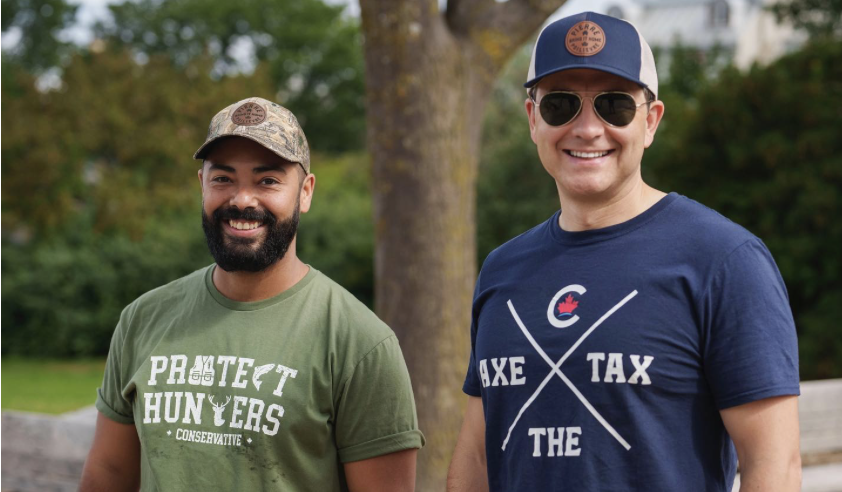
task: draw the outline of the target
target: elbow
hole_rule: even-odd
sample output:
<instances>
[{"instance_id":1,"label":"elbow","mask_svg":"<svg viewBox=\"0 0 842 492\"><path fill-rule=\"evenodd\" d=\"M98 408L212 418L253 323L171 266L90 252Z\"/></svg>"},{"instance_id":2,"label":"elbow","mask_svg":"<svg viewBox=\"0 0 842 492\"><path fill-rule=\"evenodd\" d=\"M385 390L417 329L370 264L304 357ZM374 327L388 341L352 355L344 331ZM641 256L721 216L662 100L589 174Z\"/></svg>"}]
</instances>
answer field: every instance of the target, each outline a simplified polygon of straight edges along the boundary
<instances>
[{"instance_id":1,"label":"elbow","mask_svg":"<svg viewBox=\"0 0 842 492\"><path fill-rule=\"evenodd\" d=\"M794 447L786 456L785 460L780 463L782 470L785 474L783 482L789 486L786 490L800 491L802 476L802 463L799 445Z\"/></svg>"},{"instance_id":2,"label":"elbow","mask_svg":"<svg viewBox=\"0 0 842 492\"><path fill-rule=\"evenodd\" d=\"M802 466L800 454L796 452L780 456L776 459L767 459L740 463L741 483L741 491L750 491L757 490L781 492L797 492L801 490L802 472Z\"/></svg>"},{"instance_id":3,"label":"elbow","mask_svg":"<svg viewBox=\"0 0 842 492\"><path fill-rule=\"evenodd\" d=\"M802 462L800 452L796 451L796 452L792 454L790 459L788 468L791 479L789 482L798 486L792 490L800 490L801 485L802 481Z\"/></svg>"}]
</instances>

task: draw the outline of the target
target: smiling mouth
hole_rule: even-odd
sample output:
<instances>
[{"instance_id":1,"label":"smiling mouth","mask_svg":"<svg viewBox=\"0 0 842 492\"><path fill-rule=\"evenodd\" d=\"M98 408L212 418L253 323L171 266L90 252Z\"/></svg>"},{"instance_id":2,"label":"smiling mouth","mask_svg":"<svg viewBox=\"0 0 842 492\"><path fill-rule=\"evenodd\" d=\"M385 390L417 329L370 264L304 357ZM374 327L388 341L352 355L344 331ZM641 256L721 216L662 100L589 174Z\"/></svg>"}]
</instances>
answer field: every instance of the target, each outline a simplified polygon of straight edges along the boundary
<instances>
[{"instance_id":1,"label":"smiling mouth","mask_svg":"<svg viewBox=\"0 0 842 492\"><path fill-rule=\"evenodd\" d=\"M228 223L231 228L239 230L250 230L255 229L261 226L263 222L255 221L228 220Z\"/></svg>"},{"instance_id":2,"label":"smiling mouth","mask_svg":"<svg viewBox=\"0 0 842 492\"><path fill-rule=\"evenodd\" d=\"M610 154L614 152L614 150L586 152L565 149L564 152L574 157L578 158L589 159L603 157Z\"/></svg>"}]
</instances>

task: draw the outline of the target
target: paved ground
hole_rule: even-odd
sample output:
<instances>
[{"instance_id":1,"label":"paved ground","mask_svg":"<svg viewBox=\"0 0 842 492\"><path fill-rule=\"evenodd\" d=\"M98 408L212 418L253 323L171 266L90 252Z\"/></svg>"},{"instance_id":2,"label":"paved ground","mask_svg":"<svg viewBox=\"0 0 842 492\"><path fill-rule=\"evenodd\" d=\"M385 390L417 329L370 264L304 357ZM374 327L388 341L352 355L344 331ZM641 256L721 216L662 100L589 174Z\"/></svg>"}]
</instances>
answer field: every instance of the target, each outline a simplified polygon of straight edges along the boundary
<instances>
[{"instance_id":1,"label":"paved ground","mask_svg":"<svg viewBox=\"0 0 842 492\"><path fill-rule=\"evenodd\" d=\"M803 473L803 483L807 484L803 490L807 492L808 490L814 492L838 492L842 491L842 463L831 464L804 468Z\"/></svg>"},{"instance_id":2,"label":"paved ground","mask_svg":"<svg viewBox=\"0 0 842 492\"><path fill-rule=\"evenodd\" d=\"M97 411L92 406L81 410L57 416L20 412L2 411L2 479L0 483L3 492L69 492L76 491L84 462L92 441Z\"/></svg>"},{"instance_id":3,"label":"paved ground","mask_svg":"<svg viewBox=\"0 0 842 492\"><path fill-rule=\"evenodd\" d=\"M835 463L833 464L813 466L803 468L802 473L802 492L842 492L842 463ZM739 477L736 479L733 490L735 492L739 490Z\"/></svg>"}]
</instances>

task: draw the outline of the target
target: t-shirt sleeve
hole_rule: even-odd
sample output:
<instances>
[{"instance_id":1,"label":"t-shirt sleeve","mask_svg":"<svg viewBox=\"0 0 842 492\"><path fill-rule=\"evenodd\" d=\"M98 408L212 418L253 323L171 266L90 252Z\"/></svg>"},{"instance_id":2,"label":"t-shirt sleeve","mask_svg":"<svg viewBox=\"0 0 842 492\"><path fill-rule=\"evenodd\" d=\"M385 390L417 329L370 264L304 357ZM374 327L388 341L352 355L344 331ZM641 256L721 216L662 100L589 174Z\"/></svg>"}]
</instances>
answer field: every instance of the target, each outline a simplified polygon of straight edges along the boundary
<instances>
[{"instance_id":1,"label":"t-shirt sleeve","mask_svg":"<svg viewBox=\"0 0 842 492\"><path fill-rule=\"evenodd\" d=\"M759 239L751 239L729 254L713 277L705 299L706 334L704 359L705 371L718 408L723 409L766 398L785 395L796 395L800 394L799 379L797 337L785 285L770 253Z\"/></svg>"},{"instance_id":2,"label":"t-shirt sleeve","mask_svg":"<svg viewBox=\"0 0 842 492\"><path fill-rule=\"evenodd\" d=\"M479 382L475 360L474 348L472 346L466 377L462 388L464 393L470 396L481 397L481 390Z\"/></svg>"},{"instance_id":3,"label":"t-shirt sleeve","mask_svg":"<svg viewBox=\"0 0 842 492\"><path fill-rule=\"evenodd\" d=\"M119 423L130 424L134 422L132 404L123 397L124 377L123 357L125 329L128 323L129 313L128 306L123 312L113 335L111 342L102 384L97 393L96 408L107 417Z\"/></svg>"},{"instance_id":4,"label":"t-shirt sleeve","mask_svg":"<svg viewBox=\"0 0 842 492\"><path fill-rule=\"evenodd\" d=\"M424 445L424 436L418 428L417 414L408 371L396 337L392 335L378 344L358 363L342 387L336 415L336 439L340 459L343 463L362 460L407 449L420 448Z\"/></svg>"},{"instance_id":5,"label":"t-shirt sleeve","mask_svg":"<svg viewBox=\"0 0 842 492\"><path fill-rule=\"evenodd\" d=\"M463 392L470 396L479 397L481 396L480 376L477 368L475 352L477 333L478 310L477 303L477 295L480 287L480 278L478 278L475 290L472 311L472 315L470 333L471 348L467 372L465 380L463 384Z\"/></svg>"}]
</instances>

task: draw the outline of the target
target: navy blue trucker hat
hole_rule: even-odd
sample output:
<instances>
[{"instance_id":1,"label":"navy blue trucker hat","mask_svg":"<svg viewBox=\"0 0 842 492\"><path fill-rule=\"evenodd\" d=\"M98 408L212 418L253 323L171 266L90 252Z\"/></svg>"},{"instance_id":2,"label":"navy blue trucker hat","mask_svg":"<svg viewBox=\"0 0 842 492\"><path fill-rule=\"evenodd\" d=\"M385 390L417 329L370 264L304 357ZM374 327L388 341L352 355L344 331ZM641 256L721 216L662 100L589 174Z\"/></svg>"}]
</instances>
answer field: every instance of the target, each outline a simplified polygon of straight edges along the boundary
<instances>
[{"instance_id":1,"label":"navy blue trucker hat","mask_svg":"<svg viewBox=\"0 0 842 492\"><path fill-rule=\"evenodd\" d=\"M544 76L565 70L583 68L603 71L622 77L650 90L657 98L658 82L654 58L650 47L636 28L630 22L593 12L585 12L557 20L542 29L535 44L525 87L529 89L536 85Z\"/></svg>"}]
</instances>

